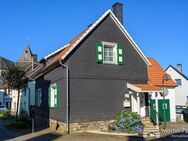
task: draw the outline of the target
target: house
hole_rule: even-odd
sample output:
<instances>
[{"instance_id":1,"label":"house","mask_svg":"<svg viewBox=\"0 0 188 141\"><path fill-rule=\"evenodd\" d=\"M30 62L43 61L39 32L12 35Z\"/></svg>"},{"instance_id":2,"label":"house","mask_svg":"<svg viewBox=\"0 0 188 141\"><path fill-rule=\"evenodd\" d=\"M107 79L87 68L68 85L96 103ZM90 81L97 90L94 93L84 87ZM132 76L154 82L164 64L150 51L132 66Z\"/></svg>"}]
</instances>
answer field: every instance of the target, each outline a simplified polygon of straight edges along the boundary
<instances>
[{"instance_id":1,"label":"house","mask_svg":"<svg viewBox=\"0 0 188 141\"><path fill-rule=\"evenodd\" d=\"M167 74L165 71L156 60L152 58L148 58L149 62L150 60L151 65L148 69L148 85L144 84L128 84L128 87L132 95L131 94L132 106L132 111L136 112L142 117L148 116L149 115L151 119L154 123L158 123L164 120L164 109L165 107L166 121L169 122L176 122L175 100L176 99L175 94L175 89L176 85L174 81L171 79L163 82L163 77ZM167 94L164 101L163 97L163 89L167 90Z\"/></svg>"},{"instance_id":2,"label":"house","mask_svg":"<svg viewBox=\"0 0 188 141\"><path fill-rule=\"evenodd\" d=\"M38 68L31 75L36 82L36 109L35 114L36 125L41 127L43 125L54 127L68 132L73 131L100 128L106 129L109 123L114 119L117 112L124 109L130 111L138 112L143 117L147 117L151 116L150 109L146 110L149 105L149 98L155 99L154 95L158 95L159 100L155 100L159 103L161 109L161 103L160 96L162 84L154 83L155 81L148 80L148 72L149 68L152 64L157 65L149 59L147 59L138 46L130 36L123 25L123 5L119 3L113 4L113 13L111 10L107 10L99 19L82 32L64 47L59 49L42 59ZM175 83L170 79L170 85L165 85L169 90L175 87ZM174 106L170 99L166 99L166 103L172 107ZM164 70L158 65L161 74L166 74ZM173 115L170 120L175 120ZM169 95L173 95L172 91ZM174 112L171 110L170 114Z\"/></svg>"},{"instance_id":3,"label":"house","mask_svg":"<svg viewBox=\"0 0 188 141\"><path fill-rule=\"evenodd\" d=\"M167 73L165 71L156 60L152 58L148 58L148 59L152 65L148 69L148 83L155 86L160 88L162 90L167 90L167 94L165 97L165 101L164 103L163 96L163 92L152 92L150 96L150 116L153 121L157 121L155 113L154 115L155 111L153 110L155 110L159 113L157 115L159 119L159 121L163 121L164 117L164 108L165 106L166 116L166 121L175 122L176 122L176 118L175 103L175 98L176 100L175 94L175 90L176 86L175 82L171 79L167 81L166 82L165 80L163 84L163 78ZM154 109L153 108L153 107L157 107Z\"/></svg>"},{"instance_id":4,"label":"house","mask_svg":"<svg viewBox=\"0 0 188 141\"><path fill-rule=\"evenodd\" d=\"M0 102L1 104L6 106L7 108L11 110L12 114L16 112L18 94L17 90L7 89L7 87L3 85L3 81L2 73L3 71L7 71L9 67L12 67L17 66L24 70L25 71L27 76L36 68L38 64L37 57L34 53L33 55L30 49L29 44L27 44L26 47L23 52L18 61L14 62L2 57L0 57L0 81L1 79L0 86ZM34 98L35 90L35 82L33 81L29 81L27 85L24 89L25 90L21 90L20 95L20 105L19 103L20 108L18 108L19 112L24 111L29 112L29 106L31 105L35 105L35 96Z\"/></svg>"},{"instance_id":5,"label":"house","mask_svg":"<svg viewBox=\"0 0 188 141\"><path fill-rule=\"evenodd\" d=\"M11 61L5 58L1 57L0 58L0 105L4 105L9 109L11 109L11 97L7 95L6 94L7 90L5 89L3 84L4 78L2 76L3 72L7 70L9 69L7 68L14 66L14 63Z\"/></svg>"},{"instance_id":6,"label":"house","mask_svg":"<svg viewBox=\"0 0 188 141\"><path fill-rule=\"evenodd\" d=\"M188 78L187 76L183 74L182 69L182 64L178 64L177 67L178 68L176 68L171 65L166 69L166 71L176 83L177 87L175 89L176 101L176 105L187 106L188 102Z\"/></svg>"}]
</instances>

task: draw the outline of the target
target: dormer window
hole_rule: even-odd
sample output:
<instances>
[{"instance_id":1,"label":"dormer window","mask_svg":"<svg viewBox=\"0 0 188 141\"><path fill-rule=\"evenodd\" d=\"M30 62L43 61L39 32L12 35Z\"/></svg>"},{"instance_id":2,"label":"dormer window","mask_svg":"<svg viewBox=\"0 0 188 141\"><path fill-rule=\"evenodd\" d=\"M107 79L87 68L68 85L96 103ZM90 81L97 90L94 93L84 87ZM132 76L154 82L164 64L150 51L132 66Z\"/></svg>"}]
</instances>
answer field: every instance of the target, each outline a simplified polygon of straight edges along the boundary
<instances>
[{"instance_id":1,"label":"dormer window","mask_svg":"<svg viewBox=\"0 0 188 141\"><path fill-rule=\"evenodd\" d=\"M119 64L119 65L124 63L123 60L123 48L122 46L117 44L117 43L106 42L102 41L104 42L98 43L96 45L96 54L97 52L96 57L97 57L96 60L98 63L111 64Z\"/></svg>"}]
</instances>

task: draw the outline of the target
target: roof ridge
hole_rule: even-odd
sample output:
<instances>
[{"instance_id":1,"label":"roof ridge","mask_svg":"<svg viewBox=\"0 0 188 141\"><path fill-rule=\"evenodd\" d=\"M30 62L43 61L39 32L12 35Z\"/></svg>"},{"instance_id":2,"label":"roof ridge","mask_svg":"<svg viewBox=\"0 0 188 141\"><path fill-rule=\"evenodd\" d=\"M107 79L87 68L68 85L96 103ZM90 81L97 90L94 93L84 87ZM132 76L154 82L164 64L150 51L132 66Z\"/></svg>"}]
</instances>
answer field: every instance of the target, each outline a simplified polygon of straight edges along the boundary
<instances>
[{"instance_id":1,"label":"roof ridge","mask_svg":"<svg viewBox=\"0 0 188 141\"><path fill-rule=\"evenodd\" d=\"M171 67L178 73L187 80L188 80L188 78L185 74L178 71L174 66L170 65L169 66L166 70L170 67Z\"/></svg>"},{"instance_id":2,"label":"roof ridge","mask_svg":"<svg viewBox=\"0 0 188 141\"><path fill-rule=\"evenodd\" d=\"M105 13L92 24L93 25L87 28L87 29L82 32L70 42L70 45L65 48L65 50L61 51L64 53L60 53L61 57L57 56L47 67L54 63L55 62L60 59L65 59L65 58L78 44L80 42L97 26L106 16L110 14L111 17L112 15L112 18L117 25L124 34L128 39L133 46L134 48L142 58L149 67L151 65L149 61L145 56L138 46L130 36L129 34L124 27L119 21L117 18L109 8ZM66 49L66 53L65 51Z\"/></svg>"}]
</instances>

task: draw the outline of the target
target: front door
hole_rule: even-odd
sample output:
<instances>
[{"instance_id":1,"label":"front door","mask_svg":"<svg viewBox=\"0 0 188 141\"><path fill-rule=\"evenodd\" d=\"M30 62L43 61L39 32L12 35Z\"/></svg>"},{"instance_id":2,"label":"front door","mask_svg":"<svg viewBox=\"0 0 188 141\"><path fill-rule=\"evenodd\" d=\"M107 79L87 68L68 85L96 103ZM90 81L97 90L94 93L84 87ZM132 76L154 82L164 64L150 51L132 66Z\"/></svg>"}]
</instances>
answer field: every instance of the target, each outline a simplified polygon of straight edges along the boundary
<instances>
[{"instance_id":1,"label":"front door","mask_svg":"<svg viewBox=\"0 0 188 141\"><path fill-rule=\"evenodd\" d=\"M166 100L160 99L158 101L158 105L159 117L159 121L163 121L164 119L164 110L165 108L166 121L170 121L170 106L169 99L164 99Z\"/></svg>"}]
</instances>

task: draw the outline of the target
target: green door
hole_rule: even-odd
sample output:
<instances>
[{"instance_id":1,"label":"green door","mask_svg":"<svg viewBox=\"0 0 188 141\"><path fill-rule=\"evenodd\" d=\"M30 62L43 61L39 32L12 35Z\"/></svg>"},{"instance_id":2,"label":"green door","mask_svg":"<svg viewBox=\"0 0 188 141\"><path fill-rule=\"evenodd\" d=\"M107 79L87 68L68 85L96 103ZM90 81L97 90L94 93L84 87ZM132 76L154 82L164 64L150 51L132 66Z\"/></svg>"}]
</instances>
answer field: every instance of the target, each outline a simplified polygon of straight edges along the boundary
<instances>
[{"instance_id":1,"label":"green door","mask_svg":"<svg viewBox=\"0 0 188 141\"><path fill-rule=\"evenodd\" d=\"M156 112L156 107L155 100L151 99L150 100L150 117L153 122L156 123L156 113L155 110Z\"/></svg>"},{"instance_id":2,"label":"green door","mask_svg":"<svg viewBox=\"0 0 188 141\"><path fill-rule=\"evenodd\" d=\"M165 99L163 102L163 99L159 99L161 100L158 100L158 105L159 117L159 121L163 121L164 119L164 110L165 108L166 120L166 121L170 121L170 106L169 99Z\"/></svg>"}]
</instances>

